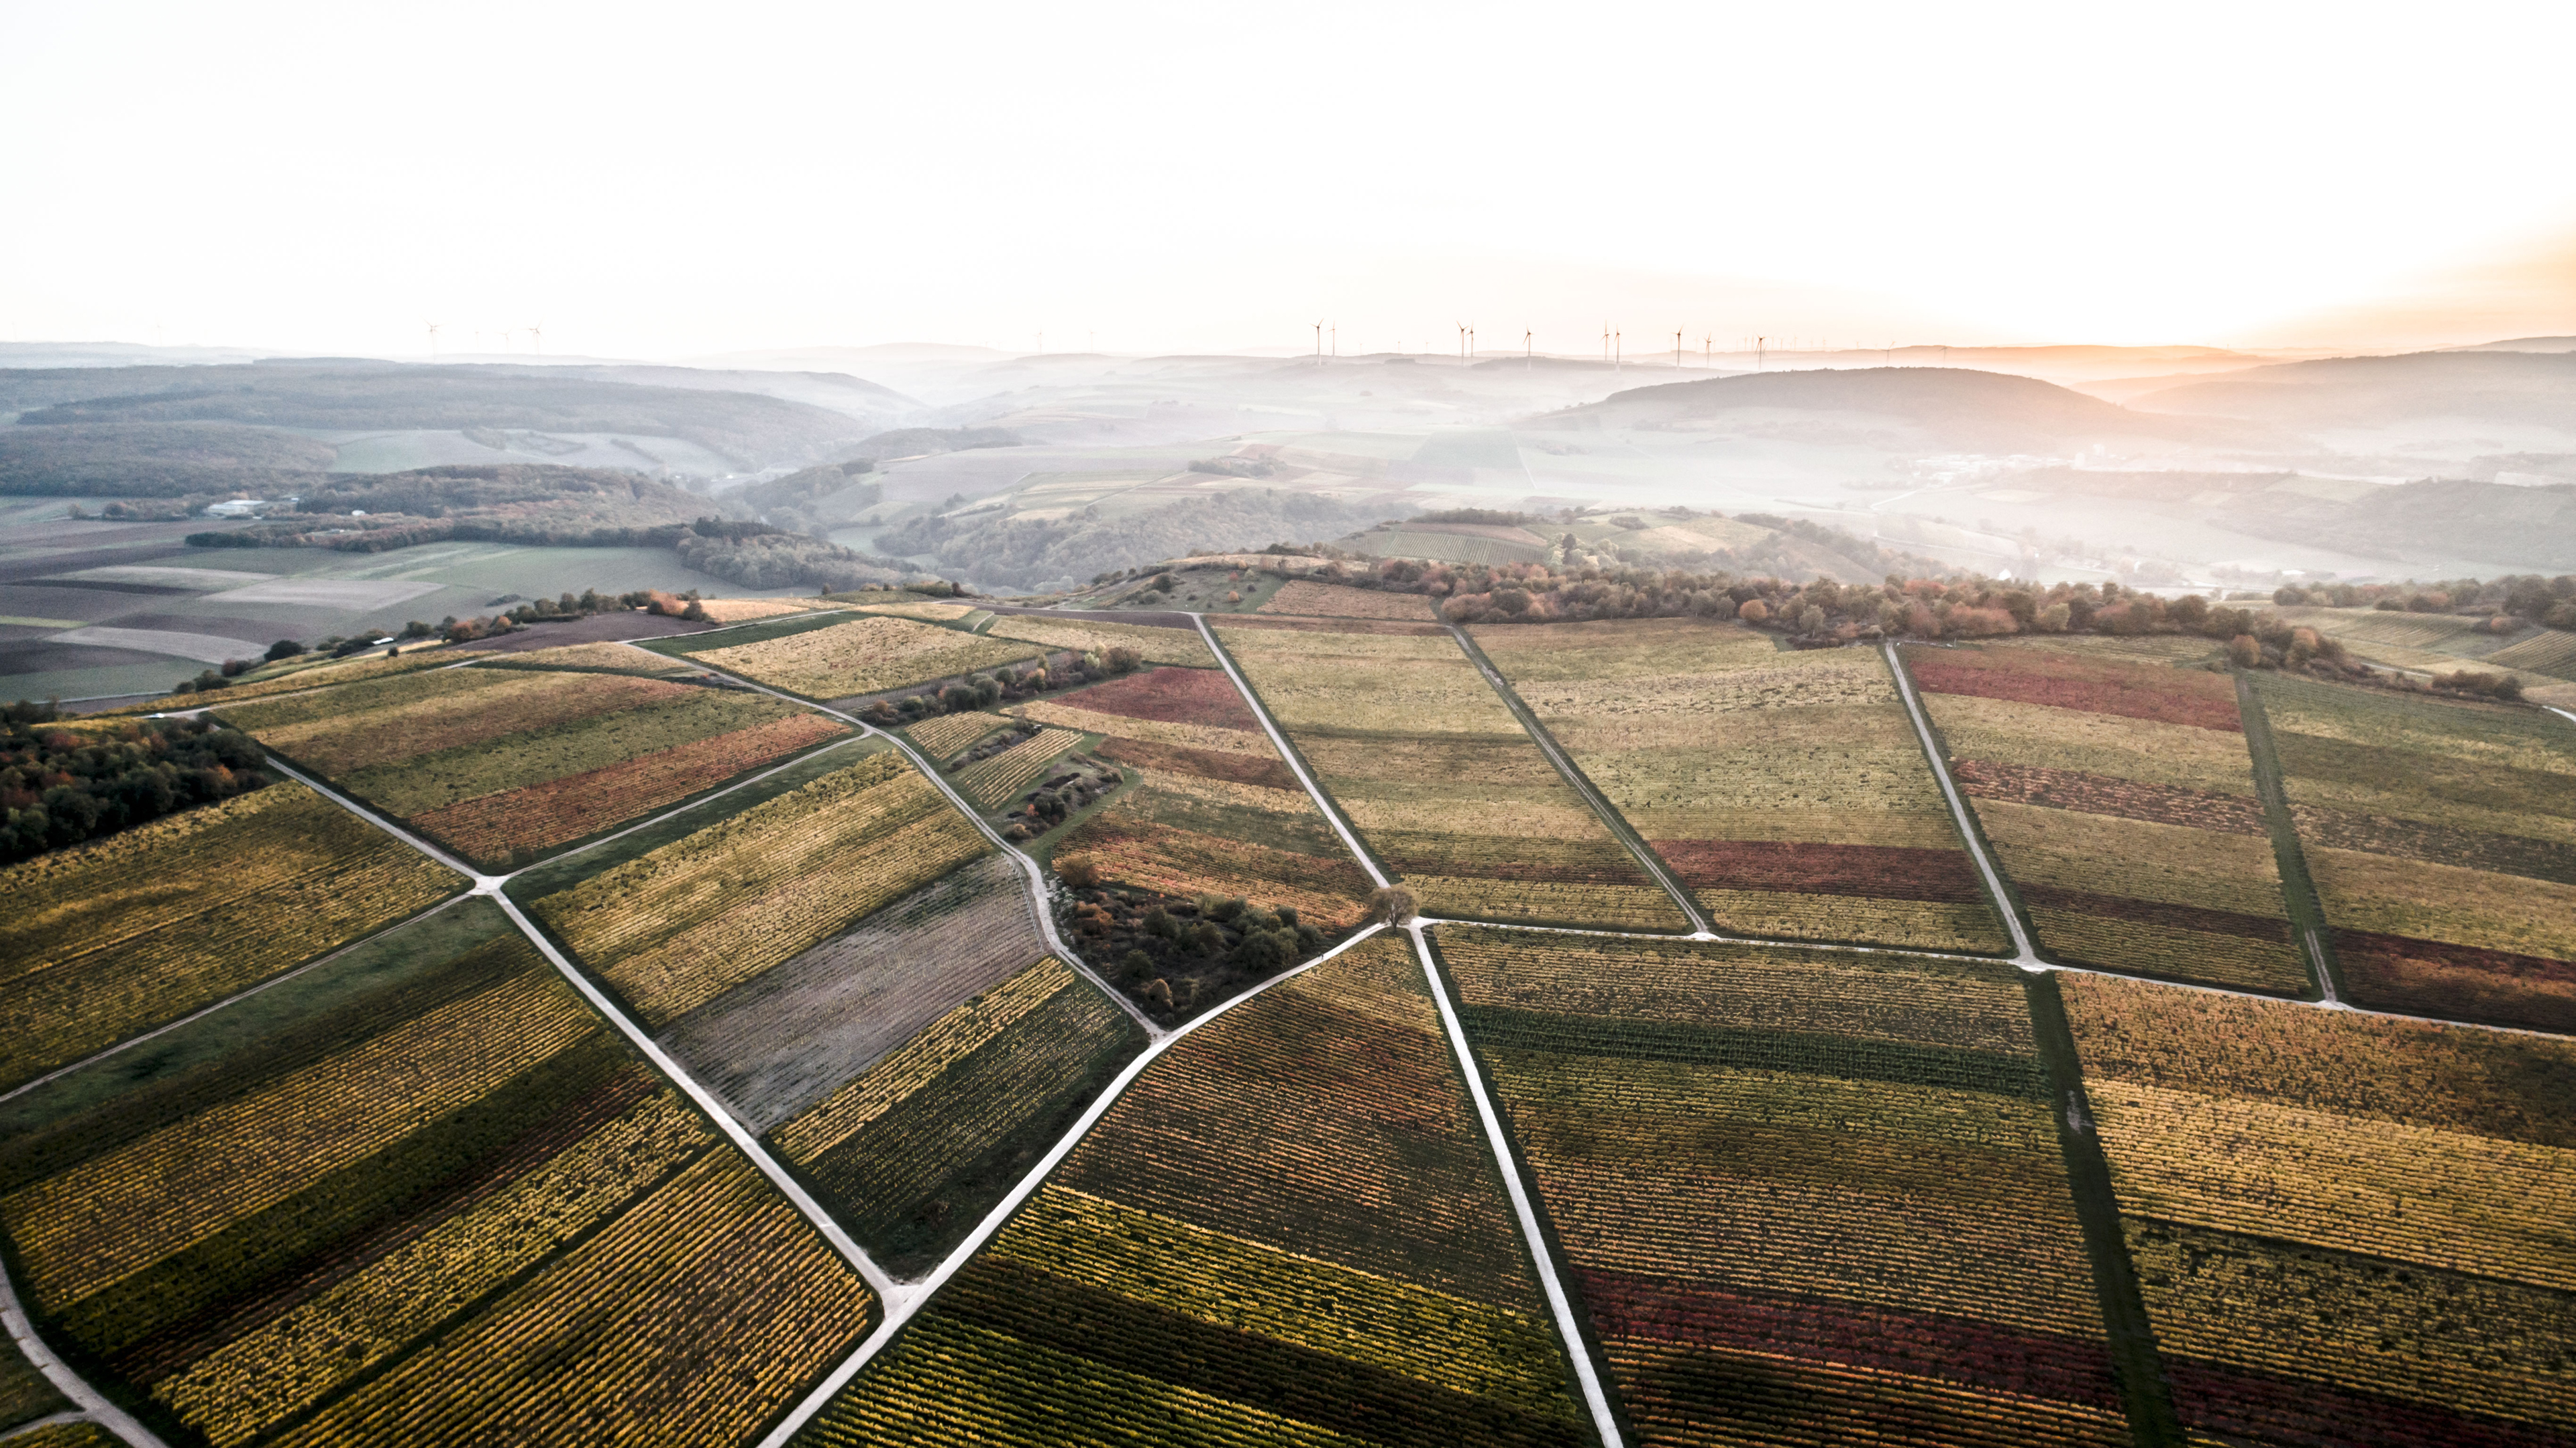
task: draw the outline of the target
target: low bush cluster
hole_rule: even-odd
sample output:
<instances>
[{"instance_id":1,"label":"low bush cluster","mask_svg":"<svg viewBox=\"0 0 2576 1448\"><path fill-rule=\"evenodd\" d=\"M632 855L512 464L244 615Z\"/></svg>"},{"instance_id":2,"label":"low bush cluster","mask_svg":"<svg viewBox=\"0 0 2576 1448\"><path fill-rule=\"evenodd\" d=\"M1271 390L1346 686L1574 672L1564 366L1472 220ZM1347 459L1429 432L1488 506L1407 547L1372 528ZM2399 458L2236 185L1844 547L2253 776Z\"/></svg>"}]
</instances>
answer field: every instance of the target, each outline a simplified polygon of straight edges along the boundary
<instances>
[{"instance_id":1,"label":"low bush cluster","mask_svg":"<svg viewBox=\"0 0 2576 1448\"><path fill-rule=\"evenodd\" d=\"M1243 986L1278 971L1320 948L1326 936L1288 905L1264 906L1239 897L1167 895L1149 891L1074 882L1099 878L1082 860L1058 861L1058 873L1070 887L1059 917L1083 951L1149 1012L1168 1023L1215 1001L1231 998Z\"/></svg>"}]
</instances>

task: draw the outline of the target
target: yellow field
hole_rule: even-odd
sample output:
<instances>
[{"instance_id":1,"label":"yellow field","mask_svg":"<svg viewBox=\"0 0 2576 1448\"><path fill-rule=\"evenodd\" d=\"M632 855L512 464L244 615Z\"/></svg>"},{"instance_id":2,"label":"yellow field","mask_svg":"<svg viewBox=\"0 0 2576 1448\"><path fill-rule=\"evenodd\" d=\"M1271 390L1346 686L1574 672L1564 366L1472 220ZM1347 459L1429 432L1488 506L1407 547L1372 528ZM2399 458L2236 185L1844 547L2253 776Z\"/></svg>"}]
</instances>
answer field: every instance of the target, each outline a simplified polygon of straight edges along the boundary
<instances>
[{"instance_id":1,"label":"yellow field","mask_svg":"<svg viewBox=\"0 0 2576 1448\"><path fill-rule=\"evenodd\" d=\"M1044 651L1033 645L983 638L906 618L878 615L755 643L705 651L694 656L706 663L806 697L827 699L874 693L1039 658Z\"/></svg>"},{"instance_id":2,"label":"yellow field","mask_svg":"<svg viewBox=\"0 0 2576 1448\"><path fill-rule=\"evenodd\" d=\"M466 885L467 881L295 783L286 782L0 870L0 898L9 901L10 929L0 933L0 1082L18 1082L262 980L418 911Z\"/></svg>"}]
</instances>

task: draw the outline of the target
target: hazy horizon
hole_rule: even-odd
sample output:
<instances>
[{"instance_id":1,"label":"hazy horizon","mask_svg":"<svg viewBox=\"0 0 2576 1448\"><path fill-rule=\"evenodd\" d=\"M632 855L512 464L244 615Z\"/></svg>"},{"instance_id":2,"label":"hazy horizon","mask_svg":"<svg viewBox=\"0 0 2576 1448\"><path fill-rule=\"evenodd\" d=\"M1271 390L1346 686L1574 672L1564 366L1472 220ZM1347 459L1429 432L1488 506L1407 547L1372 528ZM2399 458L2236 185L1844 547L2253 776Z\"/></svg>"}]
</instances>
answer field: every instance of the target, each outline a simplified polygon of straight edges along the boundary
<instances>
[{"instance_id":1,"label":"hazy horizon","mask_svg":"<svg viewBox=\"0 0 2576 1448\"><path fill-rule=\"evenodd\" d=\"M400 356L469 352L544 351L674 361L751 350L937 341L1013 352L1299 350L1321 319L1345 351L1455 352L1458 324L1476 326L1480 350L1596 355L1605 329L1634 357L1767 336L1847 347L2101 344L2380 351L2576 332L2576 181L2561 162L2553 70L2576 26L2564 10L2494 5L2447 13L2437 31L2287 10L1989 7L1966 17L1878 7L1793 16L1630 5L1570 27L1536 7L976 13L766 10L711 29L581 7L444 11L436 25L309 6L56 12L20 5L0 74L0 112L30 144L15 169L21 222L0 238L0 337Z\"/></svg>"}]
</instances>

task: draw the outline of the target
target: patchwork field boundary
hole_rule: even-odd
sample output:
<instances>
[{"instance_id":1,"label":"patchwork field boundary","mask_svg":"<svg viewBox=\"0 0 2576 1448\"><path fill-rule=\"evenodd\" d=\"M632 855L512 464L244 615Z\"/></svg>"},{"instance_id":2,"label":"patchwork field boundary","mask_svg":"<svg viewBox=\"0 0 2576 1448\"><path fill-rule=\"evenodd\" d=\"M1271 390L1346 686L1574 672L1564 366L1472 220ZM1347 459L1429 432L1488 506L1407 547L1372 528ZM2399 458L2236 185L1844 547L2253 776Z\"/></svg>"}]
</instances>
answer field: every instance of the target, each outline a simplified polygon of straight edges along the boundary
<instances>
[{"instance_id":1,"label":"patchwork field boundary","mask_svg":"<svg viewBox=\"0 0 2576 1448\"><path fill-rule=\"evenodd\" d=\"M18 1295L4 1260L0 1262L0 1319L18 1349L53 1387L76 1404L81 1413L134 1448L168 1448L164 1441L76 1373L41 1340Z\"/></svg>"},{"instance_id":2,"label":"patchwork field boundary","mask_svg":"<svg viewBox=\"0 0 2576 1448\"><path fill-rule=\"evenodd\" d=\"M1192 614L1200 633L1280 755L1295 774L1353 856L1378 888L1387 888L1391 882L1380 863L1364 845L1336 805L1321 788L1300 754L1294 749L1202 615Z\"/></svg>"},{"instance_id":3,"label":"patchwork field boundary","mask_svg":"<svg viewBox=\"0 0 2576 1448\"><path fill-rule=\"evenodd\" d=\"M1405 926L1427 980L1449 1044L1476 1105L1480 1122L1550 1309L1603 1448L1623 1448L1622 1415L1603 1385L1597 1342L1588 1325L1588 1313L1578 1313L1562 1278L1554 1234L1539 1218L1514 1140L1503 1128L1487 1082L1457 1014L1446 975L1423 932L1426 924L1419 916ZM1647 935L1640 937L1670 941L1671 935Z\"/></svg>"},{"instance_id":4,"label":"patchwork field boundary","mask_svg":"<svg viewBox=\"0 0 2576 1448\"><path fill-rule=\"evenodd\" d=\"M0 1104L136 1047L306 974L343 957L390 934L439 913L475 894L471 890L458 892L420 912L393 923L312 960L157 1027L114 1044L0 1094Z\"/></svg>"},{"instance_id":5,"label":"patchwork field boundary","mask_svg":"<svg viewBox=\"0 0 2576 1448\"><path fill-rule=\"evenodd\" d=\"M1671 897L1694 929L1684 938L1714 938L1712 923L1665 863L1562 749L1477 643L1460 626L1448 624L1448 632L1539 749L1612 834Z\"/></svg>"},{"instance_id":6,"label":"patchwork field boundary","mask_svg":"<svg viewBox=\"0 0 2576 1448\"><path fill-rule=\"evenodd\" d=\"M1194 1032L1283 983L1312 970L1388 928L1382 923L1371 923L1315 957L1270 978L1191 1021L1158 1036L1114 1078L1074 1124L940 1264L913 1284L900 1304L888 1302L883 1323L758 1442L757 1448L781 1448L889 1344L941 1287L998 1233L1136 1080L1166 1051Z\"/></svg>"},{"instance_id":7,"label":"patchwork field boundary","mask_svg":"<svg viewBox=\"0 0 2576 1448\"><path fill-rule=\"evenodd\" d=\"M1056 929L1043 867L1000 835L990 823L910 741L898 733L881 730L849 714L740 677L711 665L704 665L719 677L732 679L750 689L810 708L855 727L863 737L884 738L999 850L1018 861L1027 880L1042 934L1055 955L1096 987L1146 1031L1150 1040L1158 1040L1166 1033L1121 992L1112 986L1061 938Z\"/></svg>"},{"instance_id":8,"label":"patchwork field boundary","mask_svg":"<svg viewBox=\"0 0 2576 1448\"><path fill-rule=\"evenodd\" d=\"M2283 886L2284 903L2302 940L2316 985L2325 1004L2339 1003L2342 996L2340 973L2325 933L2325 913L2308 868L2291 809L2274 739L2263 703L2247 676L2240 672L2234 679L2241 723Z\"/></svg>"},{"instance_id":9,"label":"patchwork field boundary","mask_svg":"<svg viewBox=\"0 0 2576 1448\"><path fill-rule=\"evenodd\" d=\"M2079 1054L2054 973L2024 976L2023 983L2036 1050L2051 1085L2061 1152L2067 1171L2067 1187L2092 1270L2113 1365L2131 1429L2139 1448L2182 1448L2190 1441L2182 1426L2125 1233L2107 1156L2098 1138Z\"/></svg>"},{"instance_id":10,"label":"patchwork field boundary","mask_svg":"<svg viewBox=\"0 0 2576 1448\"><path fill-rule=\"evenodd\" d=\"M669 1079L728 1137L834 1249L859 1272L882 1302L890 1302L901 1289L770 1154L710 1089L688 1072L556 948L502 888L510 877L476 875L472 894L490 896L520 932L584 998L596 1012L627 1038L628 1042ZM323 792L346 810L423 853L439 858L439 853L425 841L340 796Z\"/></svg>"},{"instance_id":11,"label":"patchwork field boundary","mask_svg":"<svg viewBox=\"0 0 2576 1448\"><path fill-rule=\"evenodd\" d=\"M1954 824L1988 889L1992 902L2003 918L2016 950L2010 962L2026 972L2054 968L2038 956L2014 899L1992 861L1974 815L1967 806L1942 756L1924 707L1892 641L1882 642L1883 659L1893 676L1926 759L1952 813Z\"/></svg>"}]
</instances>

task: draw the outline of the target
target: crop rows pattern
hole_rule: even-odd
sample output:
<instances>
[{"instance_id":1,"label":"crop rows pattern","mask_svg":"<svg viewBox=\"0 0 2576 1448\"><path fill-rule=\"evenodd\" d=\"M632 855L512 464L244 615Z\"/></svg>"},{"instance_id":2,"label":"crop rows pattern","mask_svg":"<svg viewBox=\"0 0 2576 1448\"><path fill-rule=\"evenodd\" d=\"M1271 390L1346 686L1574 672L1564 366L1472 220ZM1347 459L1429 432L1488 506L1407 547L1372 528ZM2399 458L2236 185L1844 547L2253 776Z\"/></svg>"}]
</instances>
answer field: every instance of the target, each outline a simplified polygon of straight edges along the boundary
<instances>
[{"instance_id":1,"label":"crop rows pattern","mask_svg":"<svg viewBox=\"0 0 2576 1448\"><path fill-rule=\"evenodd\" d=\"M1436 940L1461 998L1463 1018L1549 1215L1630 1421L1643 1443L2125 1444L2129 1439L2023 987L2009 967L1762 947L1555 937L1441 925Z\"/></svg>"},{"instance_id":2,"label":"crop rows pattern","mask_svg":"<svg viewBox=\"0 0 2576 1448\"><path fill-rule=\"evenodd\" d=\"M1192 897L1211 894L1290 906L1319 928L1341 930L1357 923L1371 884L1278 754L1229 680L1214 670L1163 668L1013 711L1035 720L1106 736L1097 753L1139 774L1137 787L1074 828L1057 848L1057 855L1089 858L1109 880L1165 894Z\"/></svg>"},{"instance_id":3,"label":"crop rows pattern","mask_svg":"<svg viewBox=\"0 0 2576 1448\"><path fill-rule=\"evenodd\" d=\"M1038 644L1051 648L1093 653L1121 646L1134 649L1149 663L1214 669L1216 662L1195 630L1052 617L1028 614L999 614L985 631L986 636Z\"/></svg>"},{"instance_id":4,"label":"crop rows pattern","mask_svg":"<svg viewBox=\"0 0 2576 1448\"><path fill-rule=\"evenodd\" d=\"M1591 1438L1465 1093L1411 953L1401 938L1367 941L1175 1045L1107 1114L1036 1197L800 1435L799 1444L1344 1443L1576 1444Z\"/></svg>"},{"instance_id":5,"label":"crop rows pattern","mask_svg":"<svg viewBox=\"0 0 2576 1448\"><path fill-rule=\"evenodd\" d=\"M291 781L160 820L84 847L35 858L0 871L0 897L8 900L11 919L0 956L0 1086L11 1086L314 958L429 905L467 882Z\"/></svg>"},{"instance_id":6,"label":"crop rows pattern","mask_svg":"<svg viewBox=\"0 0 2576 1448\"><path fill-rule=\"evenodd\" d=\"M2064 995L2145 1300L2185 1425L2216 1440L2335 1445L2558 1444L2576 1415L2576 1104L2576 1042L2334 1012L2100 978L2068 979Z\"/></svg>"},{"instance_id":7,"label":"crop rows pattern","mask_svg":"<svg viewBox=\"0 0 2576 1448\"><path fill-rule=\"evenodd\" d=\"M967 712L940 716L914 725L907 731L914 742L935 759L943 759L1005 726L1008 721L998 716L979 712Z\"/></svg>"},{"instance_id":8,"label":"crop rows pattern","mask_svg":"<svg viewBox=\"0 0 2576 1448\"><path fill-rule=\"evenodd\" d=\"M235 683L224 688L213 697L229 703L392 677L464 663L469 656L445 649L417 648L390 657L372 656L315 665L249 684ZM204 707L212 701L205 693L190 693L161 697L104 711L112 715L132 715Z\"/></svg>"},{"instance_id":9,"label":"crop rows pattern","mask_svg":"<svg viewBox=\"0 0 2576 1448\"><path fill-rule=\"evenodd\" d=\"M1950 767L2027 912L2041 950L2071 963L2284 994L2307 990L2310 978L2287 912L2275 846L2260 800L2230 675L2080 650L2061 644L1907 649L1903 655L1950 756Z\"/></svg>"},{"instance_id":10,"label":"crop rows pattern","mask_svg":"<svg viewBox=\"0 0 2576 1448\"><path fill-rule=\"evenodd\" d=\"M473 668L376 681L225 711L264 744L331 777L340 786L485 868L499 867L520 854L572 842L712 787L736 774L848 732L845 725L775 699L618 674Z\"/></svg>"},{"instance_id":11,"label":"crop rows pattern","mask_svg":"<svg viewBox=\"0 0 2576 1448\"><path fill-rule=\"evenodd\" d=\"M876 693L1041 657L1044 651L1034 645L984 638L903 617L872 616L753 643L698 651L694 655L706 663L809 698L831 699Z\"/></svg>"},{"instance_id":12,"label":"crop rows pattern","mask_svg":"<svg viewBox=\"0 0 2576 1448\"><path fill-rule=\"evenodd\" d=\"M993 810L1007 803L1044 773L1051 762L1080 740L1081 734L1067 729L1043 729L1028 739L957 771L954 782L980 807Z\"/></svg>"},{"instance_id":13,"label":"crop rows pattern","mask_svg":"<svg viewBox=\"0 0 2576 1448\"><path fill-rule=\"evenodd\" d=\"M33 1311L99 1377L121 1384L165 1437L228 1447L272 1443L564 1441L739 1442L872 1325L876 1306L860 1280L742 1157L595 1017L494 906L476 900L426 918L272 993L257 1013L181 1026L168 1069L111 1067L107 1080L68 1079L16 1104L0 1155L0 1209Z\"/></svg>"},{"instance_id":14,"label":"crop rows pattern","mask_svg":"<svg viewBox=\"0 0 2576 1448\"><path fill-rule=\"evenodd\" d=\"M1255 627L1228 622L1223 636L1264 703L1391 875L1403 876L1426 912L1514 921L1680 931L1689 921L1549 762L1455 642L1434 628L1427 636Z\"/></svg>"},{"instance_id":15,"label":"crop rows pattern","mask_svg":"<svg viewBox=\"0 0 2576 1448\"><path fill-rule=\"evenodd\" d=\"M989 844L900 754L888 750L748 809L535 902L533 911L583 963L620 992L641 1018L658 1030L822 942L873 912L986 852Z\"/></svg>"},{"instance_id":16,"label":"crop rows pattern","mask_svg":"<svg viewBox=\"0 0 2576 1448\"><path fill-rule=\"evenodd\" d=\"M801 1167L824 1202L890 1271L923 1271L951 1249L1050 1147L1146 1043L1141 1029L1098 990L1051 956L952 1010L826 1100L774 1133L781 1150Z\"/></svg>"},{"instance_id":17,"label":"crop rows pattern","mask_svg":"<svg viewBox=\"0 0 2576 1448\"><path fill-rule=\"evenodd\" d=\"M1432 616L1431 600L1419 594L1383 593L1296 579L1287 582L1258 609L1258 613L1319 617L1428 621Z\"/></svg>"},{"instance_id":18,"label":"crop rows pattern","mask_svg":"<svg viewBox=\"0 0 2576 1448\"><path fill-rule=\"evenodd\" d=\"M796 712L745 728L645 753L609 766L463 802L410 819L409 824L482 864L506 862L521 850L539 850L584 838L677 803L743 773L846 734L848 728L824 716Z\"/></svg>"},{"instance_id":19,"label":"crop rows pattern","mask_svg":"<svg viewBox=\"0 0 2576 1448\"><path fill-rule=\"evenodd\" d=\"M823 942L681 1017L661 1033L659 1042L728 1103L755 1132L780 1124L831 1094L934 1021L1044 954L1021 870L1010 858L994 852L870 915L855 928Z\"/></svg>"},{"instance_id":20,"label":"crop rows pattern","mask_svg":"<svg viewBox=\"0 0 2576 1448\"><path fill-rule=\"evenodd\" d=\"M2000 954L2009 944L1952 822L1883 661L1862 649L1781 653L1767 636L1740 625L1675 619L1555 625L1479 626L1472 635L1563 749L1674 871L1722 933Z\"/></svg>"},{"instance_id":21,"label":"crop rows pattern","mask_svg":"<svg viewBox=\"0 0 2576 1448\"><path fill-rule=\"evenodd\" d=\"M2299 679L2264 677L2256 682L2347 993L2355 1002L2394 1010L2566 1032L2576 1029L2576 735L2563 720L2533 711L2414 698Z\"/></svg>"}]
</instances>

